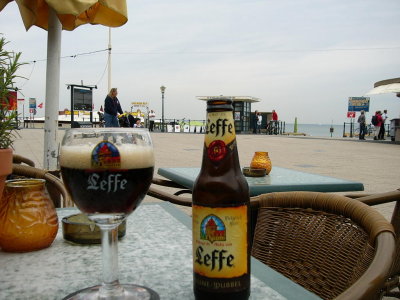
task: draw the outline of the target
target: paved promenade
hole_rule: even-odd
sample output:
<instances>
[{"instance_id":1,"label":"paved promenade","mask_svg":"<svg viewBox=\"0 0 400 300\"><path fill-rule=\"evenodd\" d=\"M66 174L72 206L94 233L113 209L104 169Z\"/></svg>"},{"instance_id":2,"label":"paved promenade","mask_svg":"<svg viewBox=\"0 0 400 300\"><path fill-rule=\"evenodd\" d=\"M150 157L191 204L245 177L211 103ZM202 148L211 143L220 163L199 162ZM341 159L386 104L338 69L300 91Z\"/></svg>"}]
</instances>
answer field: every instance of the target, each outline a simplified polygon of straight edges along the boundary
<instances>
[{"instance_id":1,"label":"paved promenade","mask_svg":"<svg viewBox=\"0 0 400 300\"><path fill-rule=\"evenodd\" d=\"M242 167L249 165L255 151L268 151L273 165L313 173L362 182L365 188L365 193L371 193L391 191L400 188L400 145L385 141L360 141L356 139L344 138L335 139L329 138L297 137L258 135L237 135L240 162ZM156 160L156 166L155 177L158 167L197 167L201 165L204 134L176 133L152 133ZM23 129L18 131L19 136L14 145L15 153L32 159L38 168L43 168L44 138L44 129ZM382 205L376 208L388 218L391 213L394 205ZM58 136L60 142L65 132L65 129L59 129ZM154 200L147 196L147 201Z\"/></svg>"}]
</instances>

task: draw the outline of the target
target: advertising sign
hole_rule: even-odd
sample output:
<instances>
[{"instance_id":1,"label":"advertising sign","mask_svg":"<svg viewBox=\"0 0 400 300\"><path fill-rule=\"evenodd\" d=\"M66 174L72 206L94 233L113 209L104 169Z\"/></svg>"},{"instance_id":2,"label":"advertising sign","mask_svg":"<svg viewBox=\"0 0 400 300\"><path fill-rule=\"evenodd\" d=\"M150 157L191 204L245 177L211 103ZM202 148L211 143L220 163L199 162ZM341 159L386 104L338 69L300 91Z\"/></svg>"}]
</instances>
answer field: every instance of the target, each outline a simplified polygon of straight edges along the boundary
<instances>
[{"instance_id":1,"label":"advertising sign","mask_svg":"<svg viewBox=\"0 0 400 300\"><path fill-rule=\"evenodd\" d=\"M29 108L32 109L36 109L36 98L29 98Z\"/></svg>"},{"instance_id":2,"label":"advertising sign","mask_svg":"<svg viewBox=\"0 0 400 300\"><path fill-rule=\"evenodd\" d=\"M144 118L148 112L148 102L131 102L131 110L132 114L136 117L140 117Z\"/></svg>"},{"instance_id":3,"label":"advertising sign","mask_svg":"<svg viewBox=\"0 0 400 300\"><path fill-rule=\"evenodd\" d=\"M354 112L364 110L365 112L369 112L369 106L370 98L368 97L349 97L348 104L348 111L350 112Z\"/></svg>"},{"instance_id":4,"label":"advertising sign","mask_svg":"<svg viewBox=\"0 0 400 300\"><path fill-rule=\"evenodd\" d=\"M92 90L88 89L73 87L73 110L90 111L92 111Z\"/></svg>"}]
</instances>

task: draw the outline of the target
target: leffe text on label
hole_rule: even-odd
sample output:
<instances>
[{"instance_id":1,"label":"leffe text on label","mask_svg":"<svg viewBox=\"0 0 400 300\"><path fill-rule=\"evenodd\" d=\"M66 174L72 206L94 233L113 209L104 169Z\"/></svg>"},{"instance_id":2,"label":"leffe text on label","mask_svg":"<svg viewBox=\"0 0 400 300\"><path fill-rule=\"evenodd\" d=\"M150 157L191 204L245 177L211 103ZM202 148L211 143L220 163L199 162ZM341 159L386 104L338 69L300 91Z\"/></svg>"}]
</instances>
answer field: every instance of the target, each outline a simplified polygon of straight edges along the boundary
<instances>
[{"instance_id":1,"label":"leffe text on label","mask_svg":"<svg viewBox=\"0 0 400 300\"><path fill-rule=\"evenodd\" d=\"M125 190L127 182L127 181L128 180L120 178L123 176L120 174L109 174L106 178L102 179L101 180L101 176L96 173L93 174L88 177L88 185L87 189L90 190L99 190L104 191L108 193L112 192L116 192L120 190Z\"/></svg>"}]
</instances>

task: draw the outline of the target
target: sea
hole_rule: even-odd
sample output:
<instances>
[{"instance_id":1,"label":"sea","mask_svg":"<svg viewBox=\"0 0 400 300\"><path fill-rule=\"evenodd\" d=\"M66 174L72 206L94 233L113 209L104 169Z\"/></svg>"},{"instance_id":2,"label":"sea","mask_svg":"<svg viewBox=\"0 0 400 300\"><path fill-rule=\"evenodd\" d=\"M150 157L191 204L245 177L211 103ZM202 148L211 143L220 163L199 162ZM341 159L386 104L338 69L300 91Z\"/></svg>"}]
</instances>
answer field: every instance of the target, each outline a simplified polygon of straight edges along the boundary
<instances>
[{"instance_id":1,"label":"sea","mask_svg":"<svg viewBox=\"0 0 400 300\"><path fill-rule=\"evenodd\" d=\"M340 124L297 124L297 132L306 134L307 136L322 137L343 137L344 132L348 134L350 131L350 123L346 123L345 129L344 124L338 125ZM294 124L286 123L285 128L285 133L294 132ZM356 124L354 128L358 128L358 124ZM331 128L333 128L333 132L331 134Z\"/></svg>"}]
</instances>

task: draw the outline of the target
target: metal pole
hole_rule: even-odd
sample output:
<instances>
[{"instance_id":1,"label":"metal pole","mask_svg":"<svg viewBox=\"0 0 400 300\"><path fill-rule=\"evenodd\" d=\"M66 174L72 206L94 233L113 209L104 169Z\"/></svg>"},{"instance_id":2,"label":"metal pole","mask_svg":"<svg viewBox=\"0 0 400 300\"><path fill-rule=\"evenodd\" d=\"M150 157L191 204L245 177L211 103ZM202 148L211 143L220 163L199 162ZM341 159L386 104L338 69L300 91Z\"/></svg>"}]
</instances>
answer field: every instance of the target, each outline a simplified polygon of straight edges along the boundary
<instances>
[{"instance_id":1,"label":"metal pole","mask_svg":"<svg viewBox=\"0 0 400 300\"><path fill-rule=\"evenodd\" d=\"M61 35L61 24L54 10L49 7L49 21L48 34L47 57L46 80L46 95L44 139L44 147L43 168L50 170L57 170L58 148L58 120L59 98L60 72Z\"/></svg>"},{"instance_id":2,"label":"metal pole","mask_svg":"<svg viewBox=\"0 0 400 300\"><path fill-rule=\"evenodd\" d=\"M165 86L161 86L160 88L162 95L162 130L160 131L165 132L164 125L165 127L164 120L164 93L166 88Z\"/></svg>"},{"instance_id":3,"label":"metal pole","mask_svg":"<svg viewBox=\"0 0 400 300\"><path fill-rule=\"evenodd\" d=\"M353 135L353 119L351 119L350 122L350 136L352 139Z\"/></svg>"},{"instance_id":4,"label":"metal pole","mask_svg":"<svg viewBox=\"0 0 400 300\"><path fill-rule=\"evenodd\" d=\"M162 132L165 132L164 125L164 91L162 91Z\"/></svg>"},{"instance_id":5,"label":"metal pole","mask_svg":"<svg viewBox=\"0 0 400 300\"><path fill-rule=\"evenodd\" d=\"M110 91L112 87L111 86L111 54L112 47L111 44L111 28L109 28L109 36L108 53L108 92Z\"/></svg>"}]
</instances>

